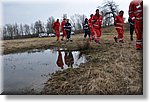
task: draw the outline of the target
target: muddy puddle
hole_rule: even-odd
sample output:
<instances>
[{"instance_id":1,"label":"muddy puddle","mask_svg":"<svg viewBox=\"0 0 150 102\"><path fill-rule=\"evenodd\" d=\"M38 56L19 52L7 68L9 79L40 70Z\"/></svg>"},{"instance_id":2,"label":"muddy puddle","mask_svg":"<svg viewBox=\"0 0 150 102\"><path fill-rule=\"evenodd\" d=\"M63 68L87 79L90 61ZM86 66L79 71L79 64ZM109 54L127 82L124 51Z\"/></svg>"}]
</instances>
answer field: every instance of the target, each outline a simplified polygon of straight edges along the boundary
<instances>
[{"instance_id":1,"label":"muddy puddle","mask_svg":"<svg viewBox=\"0 0 150 102\"><path fill-rule=\"evenodd\" d=\"M57 71L63 71L64 69L71 68L77 68L81 63L85 63L87 61L84 55L83 55L78 51L61 51L61 49L57 51L55 50L48 49L46 50L34 50L22 53L13 54L3 55L3 75L4 81L3 79L4 90L4 94L30 94L31 91L38 93L41 91L44 86L44 83L50 78L51 74L56 72Z\"/></svg>"}]
</instances>

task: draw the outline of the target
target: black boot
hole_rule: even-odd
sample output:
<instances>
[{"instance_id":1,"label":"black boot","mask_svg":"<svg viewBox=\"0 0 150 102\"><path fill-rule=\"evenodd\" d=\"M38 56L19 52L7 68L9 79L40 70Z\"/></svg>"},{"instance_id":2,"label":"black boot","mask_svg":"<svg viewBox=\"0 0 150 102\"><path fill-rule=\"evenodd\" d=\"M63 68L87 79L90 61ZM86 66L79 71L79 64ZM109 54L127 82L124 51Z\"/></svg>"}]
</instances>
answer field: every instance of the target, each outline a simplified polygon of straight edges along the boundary
<instances>
[{"instance_id":1,"label":"black boot","mask_svg":"<svg viewBox=\"0 0 150 102\"><path fill-rule=\"evenodd\" d=\"M118 40L117 42L118 38L115 36L114 39L117 44Z\"/></svg>"}]
</instances>

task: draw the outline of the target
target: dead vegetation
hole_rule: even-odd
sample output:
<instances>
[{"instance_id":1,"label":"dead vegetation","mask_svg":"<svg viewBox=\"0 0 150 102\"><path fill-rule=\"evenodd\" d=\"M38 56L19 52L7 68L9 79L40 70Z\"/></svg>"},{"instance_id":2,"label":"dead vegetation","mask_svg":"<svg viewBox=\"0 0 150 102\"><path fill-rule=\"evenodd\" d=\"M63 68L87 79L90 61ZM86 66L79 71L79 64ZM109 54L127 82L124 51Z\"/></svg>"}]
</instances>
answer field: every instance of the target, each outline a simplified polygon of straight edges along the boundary
<instances>
[{"instance_id":1,"label":"dead vegetation","mask_svg":"<svg viewBox=\"0 0 150 102\"><path fill-rule=\"evenodd\" d=\"M12 40L5 41L3 42L2 47L4 48L4 52L2 53L6 54L21 51L25 51L31 49L40 48L44 48L59 47L66 48L69 50L79 50L87 56L88 62L79 66L79 68L69 68L61 72L57 72L53 74L49 80L45 83L45 86L42 91L41 94L45 94L56 95L56 94L63 95L75 95L80 94L89 95L93 94L100 95L131 95L129 94L136 95L142 95L143 93L143 74L142 51L139 51L135 50L135 42L130 42L129 33L125 33L125 43L119 44L121 43L114 43L114 39L113 38L115 33L117 33L113 30L111 30L111 35L109 34L102 35L101 42L101 44L96 44L94 41L90 43L87 40L83 41L83 34L75 35L73 37L73 42L63 42L57 43L55 42L55 38L39 38L19 40L10 41Z\"/></svg>"},{"instance_id":2,"label":"dead vegetation","mask_svg":"<svg viewBox=\"0 0 150 102\"><path fill-rule=\"evenodd\" d=\"M131 95L129 94L135 95L139 95L143 94L143 82L142 55L142 51L136 51L135 49L135 45L131 43L130 42L128 36L126 38L126 42L122 44L112 42L111 39L108 39L108 36L104 36L101 45L97 45L97 47L89 47L90 49L92 48L93 50L86 50L85 52L88 58L88 62L84 64L80 65L80 67L76 69L68 68L70 69L65 70L62 72L58 72L53 75L52 76L45 84L45 86L42 92L40 93L45 94L51 94L70 95L75 95L80 94L89 95L93 94L100 95ZM89 45L92 46L93 42ZM81 44L79 48L82 46L83 47Z\"/></svg>"}]
</instances>

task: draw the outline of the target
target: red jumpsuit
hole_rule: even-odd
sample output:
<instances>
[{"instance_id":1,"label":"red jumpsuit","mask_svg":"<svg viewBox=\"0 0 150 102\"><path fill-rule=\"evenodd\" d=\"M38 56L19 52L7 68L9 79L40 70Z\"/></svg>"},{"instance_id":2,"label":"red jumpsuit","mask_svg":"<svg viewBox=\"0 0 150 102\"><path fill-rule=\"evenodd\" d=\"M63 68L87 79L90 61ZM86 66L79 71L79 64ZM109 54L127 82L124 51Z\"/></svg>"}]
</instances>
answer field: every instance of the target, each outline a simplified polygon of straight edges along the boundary
<instances>
[{"instance_id":1,"label":"red jumpsuit","mask_svg":"<svg viewBox=\"0 0 150 102\"><path fill-rule=\"evenodd\" d=\"M131 19L135 22L135 26L136 40L136 49L142 49L142 44L143 36L142 38L143 34L143 1L141 0L132 0L129 6L129 15Z\"/></svg>"},{"instance_id":2,"label":"red jumpsuit","mask_svg":"<svg viewBox=\"0 0 150 102\"><path fill-rule=\"evenodd\" d=\"M55 31L55 33L57 37L57 42L59 40L60 34L60 23L56 21L55 23L54 21L53 27Z\"/></svg>"},{"instance_id":3,"label":"red jumpsuit","mask_svg":"<svg viewBox=\"0 0 150 102\"><path fill-rule=\"evenodd\" d=\"M120 42L124 42L124 18L121 16L119 15L115 17L115 22L114 20L115 24L115 27L117 31L118 35L118 41Z\"/></svg>"},{"instance_id":4,"label":"red jumpsuit","mask_svg":"<svg viewBox=\"0 0 150 102\"><path fill-rule=\"evenodd\" d=\"M89 28L90 26L90 31L91 37L90 35L90 40L91 42L92 38L95 38L94 27L93 29L92 21L93 17L92 17L88 20Z\"/></svg>"},{"instance_id":5,"label":"red jumpsuit","mask_svg":"<svg viewBox=\"0 0 150 102\"><path fill-rule=\"evenodd\" d=\"M64 26L66 22L64 19L61 23L62 33L63 31L62 40L65 36L66 38L66 32L64 28Z\"/></svg>"},{"instance_id":6,"label":"red jumpsuit","mask_svg":"<svg viewBox=\"0 0 150 102\"><path fill-rule=\"evenodd\" d=\"M101 36L102 28L101 29L102 21L102 17L99 13L98 15L96 14L95 14L92 19L92 24L94 29L95 35L95 41L98 42L99 42Z\"/></svg>"},{"instance_id":7,"label":"red jumpsuit","mask_svg":"<svg viewBox=\"0 0 150 102\"><path fill-rule=\"evenodd\" d=\"M57 64L59 68L60 66L63 70L64 66L63 68L64 65L61 52L59 50L58 54L58 58L56 64Z\"/></svg>"}]
</instances>

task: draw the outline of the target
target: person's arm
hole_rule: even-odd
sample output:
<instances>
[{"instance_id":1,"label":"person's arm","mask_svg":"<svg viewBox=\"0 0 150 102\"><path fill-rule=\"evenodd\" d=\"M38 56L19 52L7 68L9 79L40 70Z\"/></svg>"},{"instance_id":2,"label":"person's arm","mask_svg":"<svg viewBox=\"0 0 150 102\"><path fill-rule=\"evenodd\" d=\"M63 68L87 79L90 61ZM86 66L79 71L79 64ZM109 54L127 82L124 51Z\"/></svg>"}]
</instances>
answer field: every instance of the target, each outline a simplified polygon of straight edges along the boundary
<instances>
[{"instance_id":1,"label":"person's arm","mask_svg":"<svg viewBox=\"0 0 150 102\"><path fill-rule=\"evenodd\" d=\"M100 27L102 24L102 19L103 19L101 15L100 17Z\"/></svg>"},{"instance_id":2,"label":"person's arm","mask_svg":"<svg viewBox=\"0 0 150 102\"><path fill-rule=\"evenodd\" d=\"M114 20L114 24L116 27L117 19L117 15Z\"/></svg>"},{"instance_id":3,"label":"person's arm","mask_svg":"<svg viewBox=\"0 0 150 102\"><path fill-rule=\"evenodd\" d=\"M93 17L91 21L92 25L93 24L97 21L96 20L94 16Z\"/></svg>"},{"instance_id":4,"label":"person's arm","mask_svg":"<svg viewBox=\"0 0 150 102\"><path fill-rule=\"evenodd\" d=\"M66 30L66 23L64 26L64 30Z\"/></svg>"},{"instance_id":5,"label":"person's arm","mask_svg":"<svg viewBox=\"0 0 150 102\"><path fill-rule=\"evenodd\" d=\"M129 11L128 12L129 16L133 22L135 20L134 11L134 5L132 1L129 6Z\"/></svg>"},{"instance_id":6,"label":"person's arm","mask_svg":"<svg viewBox=\"0 0 150 102\"><path fill-rule=\"evenodd\" d=\"M71 22L69 25L69 26L71 32L71 27L72 29Z\"/></svg>"},{"instance_id":7,"label":"person's arm","mask_svg":"<svg viewBox=\"0 0 150 102\"><path fill-rule=\"evenodd\" d=\"M52 25L53 30L55 27L55 21Z\"/></svg>"}]
</instances>

